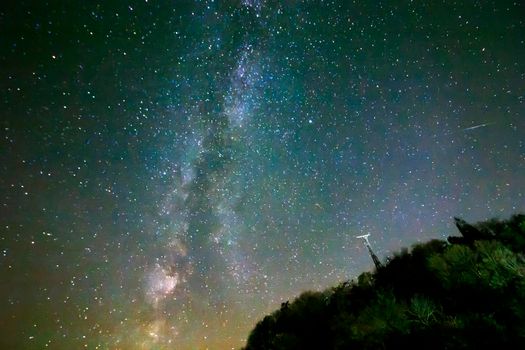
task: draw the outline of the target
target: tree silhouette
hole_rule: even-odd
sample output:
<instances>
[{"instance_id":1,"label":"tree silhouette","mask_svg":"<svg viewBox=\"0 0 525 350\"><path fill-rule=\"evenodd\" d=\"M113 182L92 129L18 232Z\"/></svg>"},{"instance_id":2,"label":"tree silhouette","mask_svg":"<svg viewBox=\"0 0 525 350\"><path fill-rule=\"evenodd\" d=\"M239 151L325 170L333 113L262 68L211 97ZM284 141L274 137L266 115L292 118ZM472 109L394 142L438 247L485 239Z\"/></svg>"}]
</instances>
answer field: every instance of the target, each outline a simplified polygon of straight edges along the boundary
<instances>
[{"instance_id":1,"label":"tree silhouette","mask_svg":"<svg viewBox=\"0 0 525 350\"><path fill-rule=\"evenodd\" d=\"M387 349L410 348L440 349L501 348L525 348L525 258L525 215L516 215L505 221L494 219L472 225L461 219L454 218L461 237L448 237L448 242L437 240L413 246L410 250L404 249L375 271L362 273L355 281L346 281L335 287L322 292L306 292L292 302L283 303L281 308L259 322L249 336L245 350L274 349Z\"/></svg>"}]
</instances>

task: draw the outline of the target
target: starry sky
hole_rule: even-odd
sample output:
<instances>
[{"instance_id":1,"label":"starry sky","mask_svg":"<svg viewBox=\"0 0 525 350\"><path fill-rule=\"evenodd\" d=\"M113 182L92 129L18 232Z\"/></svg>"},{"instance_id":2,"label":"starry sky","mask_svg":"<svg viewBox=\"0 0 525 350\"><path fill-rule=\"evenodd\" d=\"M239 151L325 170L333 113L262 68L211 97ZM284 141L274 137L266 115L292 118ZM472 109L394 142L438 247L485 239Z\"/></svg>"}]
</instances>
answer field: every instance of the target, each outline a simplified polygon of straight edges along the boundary
<instances>
[{"instance_id":1,"label":"starry sky","mask_svg":"<svg viewBox=\"0 0 525 350\"><path fill-rule=\"evenodd\" d=\"M525 4L521 1L297 1L244 0L172 1L20 1L4 1L0 11L0 343L2 349L232 349L242 346L251 328L264 315L306 289L320 290L354 277L374 266L358 235L371 233L371 244L382 259L403 246L453 234L452 216L474 221L525 212Z\"/></svg>"}]
</instances>

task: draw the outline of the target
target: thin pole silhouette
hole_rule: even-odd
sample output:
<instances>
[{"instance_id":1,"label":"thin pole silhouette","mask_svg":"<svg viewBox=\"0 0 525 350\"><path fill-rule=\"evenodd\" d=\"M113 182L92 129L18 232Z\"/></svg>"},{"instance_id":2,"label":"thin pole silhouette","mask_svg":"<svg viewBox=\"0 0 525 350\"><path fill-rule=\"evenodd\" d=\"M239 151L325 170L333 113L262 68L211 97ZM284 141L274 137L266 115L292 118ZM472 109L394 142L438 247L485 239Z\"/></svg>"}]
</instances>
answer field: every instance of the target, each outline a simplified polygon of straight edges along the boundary
<instances>
[{"instance_id":1,"label":"thin pole silhouette","mask_svg":"<svg viewBox=\"0 0 525 350\"><path fill-rule=\"evenodd\" d=\"M379 259L373 251L370 244L368 237L370 236L370 234L366 234L364 235L358 236L355 238L360 238L364 240L364 243L368 250L376 268L377 269L381 268L383 266L382 265Z\"/></svg>"}]
</instances>

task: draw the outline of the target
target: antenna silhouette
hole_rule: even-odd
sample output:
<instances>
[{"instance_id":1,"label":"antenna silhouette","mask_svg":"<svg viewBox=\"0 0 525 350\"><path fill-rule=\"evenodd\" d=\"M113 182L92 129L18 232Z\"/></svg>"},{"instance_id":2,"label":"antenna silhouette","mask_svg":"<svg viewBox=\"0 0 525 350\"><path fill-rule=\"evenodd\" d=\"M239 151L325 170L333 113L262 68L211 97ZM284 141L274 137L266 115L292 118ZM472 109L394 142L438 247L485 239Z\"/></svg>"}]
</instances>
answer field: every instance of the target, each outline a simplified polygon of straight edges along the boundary
<instances>
[{"instance_id":1,"label":"antenna silhouette","mask_svg":"<svg viewBox=\"0 0 525 350\"><path fill-rule=\"evenodd\" d=\"M359 238L364 240L364 243L368 250L376 268L377 269L381 268L383 266L382 265L379 259L373 251L370 244L368 237L370 236L370 234L366 234L364 235L356 236L356 238Z\"/></svg>"}]
</instances>

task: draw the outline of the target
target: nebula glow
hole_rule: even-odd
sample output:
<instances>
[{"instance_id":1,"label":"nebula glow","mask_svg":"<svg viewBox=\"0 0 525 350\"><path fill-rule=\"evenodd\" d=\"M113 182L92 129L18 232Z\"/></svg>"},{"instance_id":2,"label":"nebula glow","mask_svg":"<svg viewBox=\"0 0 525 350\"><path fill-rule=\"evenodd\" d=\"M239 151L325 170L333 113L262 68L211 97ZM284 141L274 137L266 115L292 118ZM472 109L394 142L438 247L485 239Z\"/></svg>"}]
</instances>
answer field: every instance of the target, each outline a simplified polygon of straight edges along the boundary
<instances>
[{"instance_id":1,"label":"nebula glow","mask_svg":"<svg viewBox=\"0 0 525 350\"><path fill-rule=\"evenodd\" d=\"M370 233L371 243L381 260L404 245L453 233L452 216L474 221L525 211L525 149L524 128L525 46L524 3L517 1L406 2L342 1L155 1L99 2L70 0L59 5L22 1L0 12L0 88L0 277L0 349L229 349L241 347L257 320L306 289L322 289L352 278L373 265L358 236Z\"/></svg>"}]
</instances>

